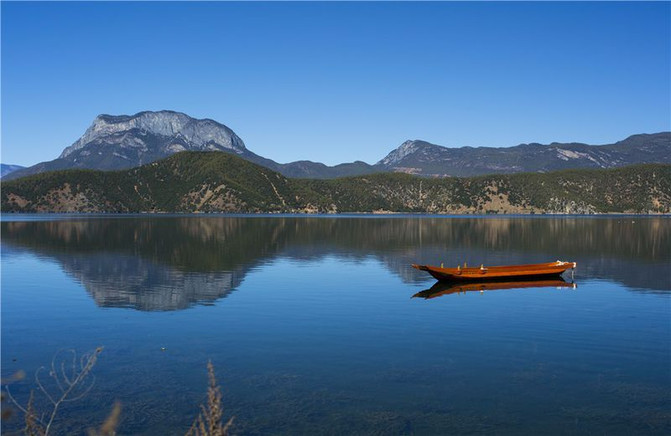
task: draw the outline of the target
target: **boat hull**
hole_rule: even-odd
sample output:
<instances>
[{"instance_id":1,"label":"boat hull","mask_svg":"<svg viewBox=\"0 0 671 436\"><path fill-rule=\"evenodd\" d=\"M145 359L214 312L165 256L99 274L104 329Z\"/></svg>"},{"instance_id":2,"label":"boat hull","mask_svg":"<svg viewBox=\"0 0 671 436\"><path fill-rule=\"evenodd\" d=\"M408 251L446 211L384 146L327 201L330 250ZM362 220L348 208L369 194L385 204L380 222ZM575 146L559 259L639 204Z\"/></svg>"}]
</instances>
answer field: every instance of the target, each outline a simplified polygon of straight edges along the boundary
<instances>
[{"instance_id":1,"label":"boat hull","mask_svg":"<svg viewBox=\"0 0 671 436\"><path fill-rule=\"evenodd\" d=\"M416 269L427 272L439 281L484 281L496 279L528 279L558 277L568 269L573 269L577 266L575 262L567 262L557 261L548 263L522 265L500 266L487 267L445 268L428 265L411 265Z\"/></svg>"}]
</instances>

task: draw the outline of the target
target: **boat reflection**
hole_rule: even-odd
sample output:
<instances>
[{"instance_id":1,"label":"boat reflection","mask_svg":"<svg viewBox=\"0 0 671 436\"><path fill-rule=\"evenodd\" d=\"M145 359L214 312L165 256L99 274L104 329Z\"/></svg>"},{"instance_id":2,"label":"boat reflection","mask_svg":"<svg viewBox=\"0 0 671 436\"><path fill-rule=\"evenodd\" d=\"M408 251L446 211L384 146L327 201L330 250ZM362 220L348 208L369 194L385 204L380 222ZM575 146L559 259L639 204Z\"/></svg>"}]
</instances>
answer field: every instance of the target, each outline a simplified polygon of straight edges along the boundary
<instances>
[{"instance_id":1,"label":"boat reflection","mask_svg":"<svg viewBox=\"0 0 671 436\"><path fill-rule=\"evenodd\" d=\"M510 289L535 288L541 288L548 287L577 289L576 283L566 281L561 278L556 279L540 280L493 281L481 282L437 282L429 289L417 293L411 297L429 299L452 294L459 294L469 292L486 291Z\"/></svg>"}]
</instances>

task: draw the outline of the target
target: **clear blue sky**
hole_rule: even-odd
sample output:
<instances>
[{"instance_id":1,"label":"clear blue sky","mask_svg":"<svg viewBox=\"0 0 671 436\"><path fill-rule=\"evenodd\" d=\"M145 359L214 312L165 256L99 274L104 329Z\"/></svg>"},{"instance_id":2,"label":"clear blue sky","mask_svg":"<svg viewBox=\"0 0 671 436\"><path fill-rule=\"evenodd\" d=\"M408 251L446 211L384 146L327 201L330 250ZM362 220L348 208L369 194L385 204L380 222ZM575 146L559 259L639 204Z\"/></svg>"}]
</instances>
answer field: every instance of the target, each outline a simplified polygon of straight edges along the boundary
<instances>
[{"instance_id":1,"label":"clear blue sky","mask_svg":"<svg viewBox=\"0 0 671 436\"><path fill-rule=\"evenodd\" d=\"M307 159L332 164L359 159L373 164L407 139L421 139L446 146L509 146L525 142L579 141L599 144L613 142L634 134L671 130L671 7L669 2L637 3L125 3L10 3L2 1L2 162L26 165L56 158L64 148L77 140L97 114L131 114L144 110L173 109L200 118L212 118L232 128L253 152L280 162Z\"/></svg>"}]
</instances>

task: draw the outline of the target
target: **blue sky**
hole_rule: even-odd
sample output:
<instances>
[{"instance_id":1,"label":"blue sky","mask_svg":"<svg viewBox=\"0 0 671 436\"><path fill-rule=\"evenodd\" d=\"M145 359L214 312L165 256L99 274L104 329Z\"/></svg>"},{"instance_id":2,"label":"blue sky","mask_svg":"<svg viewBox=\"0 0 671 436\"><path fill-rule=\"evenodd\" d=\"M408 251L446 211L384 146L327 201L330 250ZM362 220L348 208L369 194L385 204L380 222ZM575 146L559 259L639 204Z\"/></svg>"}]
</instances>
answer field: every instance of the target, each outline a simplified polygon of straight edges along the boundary
<instances>
[{"instance_id":1,"label":"blue sky","mask_svg":"<svg viewBox=\"0 0 671 436\"><path fill-rule=\"evenodd\" d=\"M407 139L421 139L445 146L510 146L525 142L579 141L599 144L613 142L634 134L671 130L671 4L667 2L640 3L300 3L134 3L10 3L2 1L2 162L27 165L56 158L64 148L77 140L97 114L131 114L144 110L170 109L221 122L233 129L253 152L280 162L307 159L332 164L356 160L374 163Z\"/></svg>"}]
</instances>

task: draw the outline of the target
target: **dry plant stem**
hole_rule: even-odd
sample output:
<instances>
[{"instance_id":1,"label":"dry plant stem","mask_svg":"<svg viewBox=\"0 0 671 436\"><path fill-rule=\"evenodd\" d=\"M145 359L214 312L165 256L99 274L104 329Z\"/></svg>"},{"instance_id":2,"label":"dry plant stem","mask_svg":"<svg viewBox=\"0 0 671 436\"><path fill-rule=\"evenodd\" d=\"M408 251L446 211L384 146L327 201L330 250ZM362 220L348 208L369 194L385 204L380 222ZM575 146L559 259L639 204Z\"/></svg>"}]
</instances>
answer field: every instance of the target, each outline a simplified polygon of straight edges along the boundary
<instances>
[{"instance_id":1,"label":"dry plant stem","mask_svg":"<svg viewBox=\"0 0 671 436\"><path fill-rule=\"evenodd\" d=\"M221 403L221 391L217 384L213 366L210 360L207 365L208 369L208 377L209 381L207 395L207 407L201 404L201 412L187 433L188 436L222 436L227 435L233 423L234 416L224 425L222 425L223 409Z\"/></svg>"},{"instance_id":2,"label":"dry plant stem","mask_svg":"<svg viewBox=\"0 0 671 436\"><path fill-rule=\"evenodd\" d=\"M33 408L33 391L31 391L26 413L25 422L24 434L31 436L43 436L46 434L44 428L40 425L41 421L36 415Z\"/></svg>"},{"instance_id":3,"label":"dry plant stem","mask_svg":"<svg viewBox=\"0 0 671 436\"><path fill-rule=\"evenodd\" d=\"M118 425L121 412L121 404L117 401L114 405L113 409L109 415L101 426L99 430L91 429L90 428L88 432L89 436L112 436L116 435L116 429Z\"/></svg>"},{"instance_id":4,"label":"dry plant stem","mask_svg":"<svg viewBox=\"0 0 671 436\"><path fill-rule=\"evenodd\" d=\"M26 423L25 434L48 435L61 403L78 400L87 394L93 386L95 379L91 379L91 383L75 396L69 397L77 389L83 386L103 347L98 347L94 352L81 356L78 368L76 354L72 349L72 361L69 375L65 365L65 361L61 362L60 371L56 370L56 360L59 354L58 352L52 360L49 376L54 380L60 394L57 399L45 388L39 376L44 367L39 368L35 374L36 383L39 389L52 404L53 408L47 421L44 415L38 417L32 407L32 390L27 409L22 407L12 396L7 385L6 390L10 399L26 416Z\"/></svg>"},{"instance_id":5,"label":"dry plant stem","mask_svg":"<svg viewBox=\"0 0 671 436\"><path fill-rule=\"evenodd\" d=\"M111 413L105 421L102 426L100 430L100 434L105 435L110 435L115 434L121 412L121 406L119 402L116 402L113 409Z\"/></svg>"},{"instance_id":6,"label":"dry plant stem","mask_svg":"<svg viewBox=\"0 0 671 436\"><path fill-rule=\"evenodd\" d=\"M62 364L62 372L64 379L64 385L68 387L64 391L58 380L55 371L51 373L52 377L56 380L62 392L62 396L56 402L49 396L39 380L36 372L36 379L40 388L48 397L52 401L54 405L51 415L45 429L45 435L48 434L59 407L64 401L72 401L81 398L89 392L93 385L93 383L79 395L74 398L68 399L68 395L84 380L97 361L98 354L102 351L102 347L98 347L94 352L89 355L82 356L80 363L81 370L77 373L76 368L76 358L73 351L73 359L72 366L74 379L70 380L67 376L64 366L64 361ZM52 370L54 367L54 359L52 362Z\"/></svg>"},{"instance_id":7,"label":"dry plant stem","mask_svg":"<svg viewBox=\"0 0 671 436\"><path fill-rule=\"evenodd\" d=\"M43 420L38 417L32 407L33 395L33 391L31 391L28 404L27 409L20 405L20 404L12 395L9 388L6 384L5 389L8 395L8 397L11 401L19 410L25 414L26 418L26 422L27 424L29 419L32 422L38 421L36 424L44 424Z\"/></svg>"}]
</instances>

